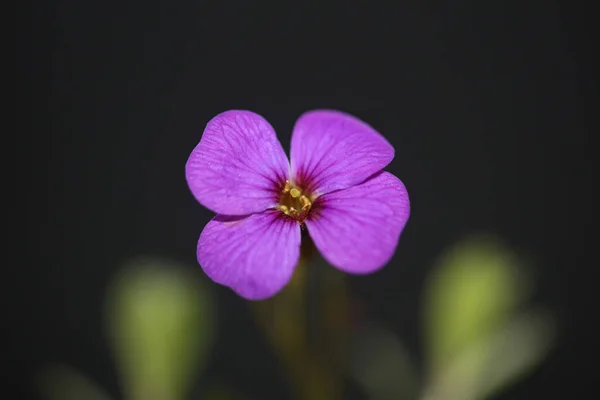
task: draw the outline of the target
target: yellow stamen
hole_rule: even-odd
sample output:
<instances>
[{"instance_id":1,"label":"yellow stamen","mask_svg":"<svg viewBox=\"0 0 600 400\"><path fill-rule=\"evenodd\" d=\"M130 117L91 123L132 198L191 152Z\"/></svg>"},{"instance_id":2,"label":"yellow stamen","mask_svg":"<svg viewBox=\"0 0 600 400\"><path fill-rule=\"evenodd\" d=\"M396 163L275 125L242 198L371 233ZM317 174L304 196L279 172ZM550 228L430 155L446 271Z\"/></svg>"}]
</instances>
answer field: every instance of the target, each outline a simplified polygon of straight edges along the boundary
<instances>
[{"instance_id":1,"label":"yellow stamen","mask_svg":"<svg viewBox=\"0 0 600 400\"><path fill-rule=\"evenodd\" d=\"M282 192L277 209L286 215L293 218L299 223L303 223L307 217L312 205L313 196L309 194L308 196L302 193L301 189L293 186L287 179L283 188L282 187Z\"/></svg>"},{"instance_id":2,"label":"yellow stamen","mask_svg":"<svg viewBox=\"0 0 600 400\"><path fill-rule=\"evenodd\" d=\"M310 200L304 195L299 196L299 200L302 206L302 210L309 210L312 204Z\"/></svg>"}]
</instances>

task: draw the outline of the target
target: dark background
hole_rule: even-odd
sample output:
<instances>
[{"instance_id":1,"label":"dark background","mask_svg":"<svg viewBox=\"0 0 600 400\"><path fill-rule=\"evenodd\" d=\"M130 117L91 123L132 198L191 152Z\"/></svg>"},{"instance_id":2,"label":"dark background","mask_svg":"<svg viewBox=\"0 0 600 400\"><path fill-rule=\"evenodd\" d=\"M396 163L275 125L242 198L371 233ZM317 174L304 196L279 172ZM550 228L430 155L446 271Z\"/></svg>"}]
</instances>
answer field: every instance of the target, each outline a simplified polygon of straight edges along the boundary
<instances>
[{"instance_id":1,"label":"dark background","mask_svg":"<svg viewBox=\"0 0 600 400\"><path fill-rule=\"evenodd\" d=\"M117 396L119 388L110 355L102 334L102 302L107 283L124 259L140 253L164 255L196 266L195 247L201 229L213 215L194 201L184 181L184 165L207 121L219 112L234 108L254 110L272 123L287 150L293 122L304 111L316 108L339 109L357 115L383 133L396 148L396 158L387 169L402 179L411 195L412 216L390 266L372 276L348 278L354 295L364 300L370 314L395 328L416 355L420 355L419 298L424 277L441 251L470 232L494 232L535 263L538 274L535 301L554 311L561 323L560 341L546 362L526 379L502 394L499 399L546 398L554 393L574 397L586 379L570 380L575 369L582 368L588 330L576 328L574 292L587 266L584 246L591 179L584 95L587 89L584 32L579 16L552 1L450 2L415 1L366 3L359 7L326 3L197 1L60 1L39 3L27 10L18 29L32 44L27 80L33 95L23 103L30 114L22 121L25 155L20 164L26 175L27 210L20 222L29 222L26 250L11 272L6 353L24 388L39 363L60 360L82 370ZM227 311L220 321L220 339L208 376L228 376L240 389L262 399L288 397L274 357L252 322L243 301L225 289L218 290L221 307Z\"/></svg>"}]
</instances>

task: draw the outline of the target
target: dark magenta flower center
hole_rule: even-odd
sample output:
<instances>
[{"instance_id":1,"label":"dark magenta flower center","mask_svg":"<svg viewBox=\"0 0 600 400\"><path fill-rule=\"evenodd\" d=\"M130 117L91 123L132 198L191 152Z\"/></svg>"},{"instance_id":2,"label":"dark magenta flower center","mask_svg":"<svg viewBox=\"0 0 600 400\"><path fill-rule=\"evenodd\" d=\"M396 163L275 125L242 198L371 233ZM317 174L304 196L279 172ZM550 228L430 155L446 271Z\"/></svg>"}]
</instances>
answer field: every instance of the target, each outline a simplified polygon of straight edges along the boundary
<instances>
[{"instance_id":1,"label":"dark magenta flower center","mask_svg":"<svg viewBox=\"0 0 600 400\"><path fill-rule=\"evenodd\" d=\"M303 193L302 187L295 186L286 180L280 196L278 209L284 214L294 219L299 223L303 223L308 216L314 200L309 193Z\"/></svg>"}]
</instances>

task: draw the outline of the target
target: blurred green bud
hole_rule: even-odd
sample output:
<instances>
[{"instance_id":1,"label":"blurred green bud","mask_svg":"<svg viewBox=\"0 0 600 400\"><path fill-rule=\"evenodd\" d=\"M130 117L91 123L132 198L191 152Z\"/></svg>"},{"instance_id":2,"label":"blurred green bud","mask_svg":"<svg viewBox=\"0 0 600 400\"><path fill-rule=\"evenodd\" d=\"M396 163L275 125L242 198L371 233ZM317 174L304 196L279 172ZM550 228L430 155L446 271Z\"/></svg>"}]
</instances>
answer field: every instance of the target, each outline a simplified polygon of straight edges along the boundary
<instances>
[{"instance_id":1,"label":"blurred green bud","mask_svg":"<svg viewBox=\"0 0 600 400\"><path fill-rule=\"evenodd\" d=\"M208 350L212 344L215 328L213 301L211 294L200 278L198 269L189 270L169 261L151 258L139 258L127 264L113 282L108 291L106 313L109 338L114 351L118 372L122 380L122 388L127 400L180 400L185 398L205 362Z\"/></svg>"},{"instance_id":2,"label":"blurred green bud","mask_svg":"<svg viewBox=\"0 0 600 400\"><path fill-rule=\"evenodd\" d=\"M469 239L452 248L443 255L430 275L425 288L423 317L426 349L429 359L429 367L433 372L441 369L466 348L500 327L524 298L527 286L522 275L518 274L516 257L511 251L489 237L477 236Z\"/></svg>"}]
</instances>

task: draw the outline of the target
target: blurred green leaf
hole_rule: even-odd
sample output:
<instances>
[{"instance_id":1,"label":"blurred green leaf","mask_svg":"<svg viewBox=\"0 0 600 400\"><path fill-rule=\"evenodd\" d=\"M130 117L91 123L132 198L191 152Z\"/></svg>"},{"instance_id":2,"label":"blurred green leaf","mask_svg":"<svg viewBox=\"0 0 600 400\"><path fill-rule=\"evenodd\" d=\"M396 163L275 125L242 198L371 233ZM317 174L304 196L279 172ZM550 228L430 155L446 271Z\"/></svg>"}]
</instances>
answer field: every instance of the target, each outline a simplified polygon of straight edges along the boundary
<instances>
[{"instance_id":1,"label":"blurred green leaf","mask_svg":"<svg viewBox=\"0 0 600 400\"><path fill-rule=\"evenodd\" d=\"M508 324L505 330L495 337L489 345L489 363L478 385L477 399L488 398L496 392L514 383L533 368L538 365L550 350L554 340L556 328L553 319L544 312L529 312L521 315Z\"/></svg>"},{"instance_id":2,"label":"blurred green leaf","mask_svg":"<svg viewBox=\"0 0 600 400\"><path fill-rule=\"evenodd\" d=\"M425 288L424 307L424 330L429 372L433 373L442 368L472 343L476 342L500 326L523 299L526 293L525 278L517 273L517 261L515 255L509 250L490 237L478 236L469 239L452 248L441 257L436 268L432 272Z\"/></svg>"},{"instance_id":3,"label":"blurred green leaf","mask_svg":"<svg viewBox=\"0 0 600 400\"><path fill-rule=\"evenodd\" d=\"M552 319L544 313L538 312L531 312L522 314L514 319L499 330L490 334L487 338L471 344L429 383L425 390L423 400L485 400L500 390L513 383L538 364L548 352L554 339L555 327Z\"/></svg>"},{"instance_id":4,"label":"blurred green leaf","mask_svg":"<svg viewBox=\"0 0 600 400\"><path fill-rule=\"evenodd\" d=\"M43 368L35 375L35 385L42 397L48 400L111 400L110 396L100 387L97 384L77 370L68 366L57 364L53 364Z\"/></svg>"},{"instance_id":5,"label":"blurred green leaf","mask_svg":"<svg viewBox=\"0 0 600 400\"><path fill-rule=\"evenodd\" d=\"M201 281L196 269L189 270L170 261L151 258L139 258L126 265L114 281L108 293L106 313L109 336L113 347L126 398L132 400L179 400L185 397L196 374L201 371L213 340L215 326L212 294Z\"/></svg>"},{"instance_id":6,"label":"blurred green leaf","mask_svg":"<svg viewBox=\"0 0 600 400\"><path fill-rule=\"evenodd\" d=\"M415 399L417 391L417 376L407 350L395 334L380 326L370 324L360 329L356 334L352 343L352 351L351 374L363 388L370 400L396 400Z\"/></svg>"}]
</instances>

